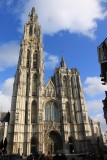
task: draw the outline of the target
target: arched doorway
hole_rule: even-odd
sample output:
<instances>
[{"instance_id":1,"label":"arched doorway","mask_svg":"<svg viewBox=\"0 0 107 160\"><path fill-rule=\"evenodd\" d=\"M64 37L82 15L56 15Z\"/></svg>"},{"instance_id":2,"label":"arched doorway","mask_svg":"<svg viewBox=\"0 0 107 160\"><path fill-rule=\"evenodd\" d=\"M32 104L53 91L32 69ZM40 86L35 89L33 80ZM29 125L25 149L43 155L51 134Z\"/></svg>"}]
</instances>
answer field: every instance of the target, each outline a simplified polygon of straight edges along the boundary
<instances>
[{"instance_id":1,"label":"arched doorway","mask_svg":"<svg viewBox=\"0 0 107 160\"><path fill-rule=\"evenodd\" d=\"M46 152L49 151L53 154L54 154L59 151L62 151L63 147L63 144L61 135L56 131L52 130L52 131L48 133L47 139L45 143Z\"/></svg>"},{"instance_id":2,"label":"arched doorway","mask_svg":"<svg viewBox=\"0 0 107 160\"><path fill-rule=\"evenodd\" d=\"M35 154L37 152L38 140L36 136L32 136L31 141L31 153Z\"/></svg>"},{"instance_id":3,"label":"arched doorway","mask_svg":"<svg viewBox=\"0 0 107 160\"><path fill-rule=\"evenodd\" d=\"M69 146L70 154L72 154L74 150L74 140L72 136L71 135L68 139Z\"/></svg>"}]
</instances>

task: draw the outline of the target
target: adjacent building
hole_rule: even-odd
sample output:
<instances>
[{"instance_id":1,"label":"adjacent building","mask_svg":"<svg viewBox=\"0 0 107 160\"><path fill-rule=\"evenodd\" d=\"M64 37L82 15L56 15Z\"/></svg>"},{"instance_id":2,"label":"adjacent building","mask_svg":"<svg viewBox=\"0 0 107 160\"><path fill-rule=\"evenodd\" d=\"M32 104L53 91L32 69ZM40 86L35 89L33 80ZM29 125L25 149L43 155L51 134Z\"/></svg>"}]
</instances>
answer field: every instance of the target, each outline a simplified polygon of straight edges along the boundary
<instances>
[{"instance_id":1,"label":"adjacent building","mask_svg":"<svg viewBox=\"0 0 107 160\"><path fill-rule=\"evenodd\" d=\"M107 146L107 133L106 132L102 132L102 136L103 140L105 146Z\"/></svg>"},{"instance_id":2,"label":"adjacent building","mask_svg":"<svg viewBox=\"0 0 107 160\"><path fill-rule=\"evenodd\" d=\"M100 65L101 71L101 76L100 74L101 80L103 83L101 84L106 85L107 83L107 37L100 45L99 47L98 45L98 57ZM103 106L104 113L104 117L106 121L107 124L107 91L105 91L106 96L104 100L102 101L103 103L104 108Z\"/></svg>"},{"instance_id":3,"label":"adjacent building","mask_svg":"<svg viewBox=\"0 0 107 160\"><path fill-rule=\"evenodd\" d=\"M107 91L105 91L105 99L101 102L103 102L103 107L104 105L103 109L104 113L104 117L106 121L106 125L107 123Z\"/></svg>"},{"instance_id":4,"label":"adjacent building","mask_svg":"<svg viewBox=\"0 0 107 160\"><path fill-rule=\"evenodd\" d=\"M98 59L100 64L101 72L101 76L100 74L101 80L105 86L106 82L107 84L107 39L105 39L100 45L99 47L98 45Z\"/></svg>"},{"instance_id":5,"label":"adjacent building","mask_svg":"<svg viewBox=\"0 0 107 160\"><path fill-rule=\"evenodd\" d=\"M52 154L58 151L62 151L66 153L72 153L73 151L77 153L90 151L94 149L90 146L93 145L93 135L97 137L101 140L101 132L99 124L94 125L92 120L89 120L88 114L86 108L85 100L79 72L76 68L69 69L66 64L63 57L59 66L59 67L55 69L54 75L49 80L45 86L44 81L44 59L42 38L41 31L41 27L38 22L38 17L35 12L35 8L32 8L31 12L28 17L28 21L25 25L23 39L20 48L19 60L18 63L14 81L11 107L9 127L8 130L8 153L18 153L27 155L31 153L35 153L39 151L46 153L50 150ZM98 140L94 139L94 143ZM92 129L96 127L96 130Z\"/></svg>"},{"instance_id":6,"label":"adjacent building","mask_svg":"<svg viewBox=\"0 0 107 160\"><path fill-rule=\"evenodd\" d=\"M0 142L6 138L7 136L8 130L8 126L10 117L10 113L8 112L0 112Z\"/></svg>"}]
</instances>

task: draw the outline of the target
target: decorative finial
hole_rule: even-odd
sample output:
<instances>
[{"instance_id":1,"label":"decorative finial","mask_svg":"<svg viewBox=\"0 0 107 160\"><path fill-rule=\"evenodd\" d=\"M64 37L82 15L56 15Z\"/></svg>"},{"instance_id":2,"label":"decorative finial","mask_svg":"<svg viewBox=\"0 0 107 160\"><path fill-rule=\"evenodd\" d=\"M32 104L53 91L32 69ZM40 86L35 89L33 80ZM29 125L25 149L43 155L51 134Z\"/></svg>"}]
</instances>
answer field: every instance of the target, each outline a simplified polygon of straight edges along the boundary
<instances>
[{"instance_id":1,"label":"decorative finial","mask_svg":"<svg viewBox=\"0 0 107 160\"><path fill-rule=\"evenodd\" d=\"M28 16L28 22L37 22L38 18L38 15L34 12L36 12L35 9L35 7L32 7L30 14Z\"/></svg>"},{"instance_id":2,"label":"decorative finial","mask_svg":"<svg viewBox=\"0 0 107 160\"><path fill-rule=\"evenodd\" d=\"M64 59L63 55L61 61L60 66L66 68L66 64L64 60Z\"/></svg>"},{"instance_id":3,"label":"decorative finial","mask_svg":"<svg viewBox=\"0 0 107 160\"><path fill-rule=\"evenodd\" d=\"M32 12L35 12L35 7L32 7Z\"/></svg>"}]
</instances>

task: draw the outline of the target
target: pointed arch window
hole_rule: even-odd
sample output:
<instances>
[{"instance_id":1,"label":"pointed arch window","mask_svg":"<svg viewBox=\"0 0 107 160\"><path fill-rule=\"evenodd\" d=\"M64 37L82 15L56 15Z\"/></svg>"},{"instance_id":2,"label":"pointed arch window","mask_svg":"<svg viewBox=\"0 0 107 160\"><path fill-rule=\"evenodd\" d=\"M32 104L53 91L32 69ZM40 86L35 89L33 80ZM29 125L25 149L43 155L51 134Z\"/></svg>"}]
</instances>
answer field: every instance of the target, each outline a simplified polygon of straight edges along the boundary
<instances>
[{"instance_id":1,"label":"pointed arch window","mask_svg":"<svg viewBox=\"0 0 107 160\"><path fill-rule=\"evenodd\" d=\"M33 55L33 68L37 68L38 56L36 51Z\"/></svg>"},{"instance_id":2,"label":"pointed arch window","mask_svg":"<svg viewBox=\"0 0 107 160\"><path fill-rule=\"evenodd\" d=\"M86 122L87 118L86 117L86 113L83 113L83 121Z\"/></svg>"},{"instance_id":3,"label":"pointed arch window","mask_svg":"<svg viewBox=\"0 0 107 160\"><path fill-rule=\"evenodd\" d=\"M30 60L29 62L30 54L30 50L27 50L27 56L26 67L29 68L29 64Z\"/></svg>"},{"instance_id":4,"label":"pointed arch window","mask_svg":"<svg viewBox=\"0 0 107 160\"><path fill-rule=\"evenodd\" d=\"M33 30L32 26L30 26L29 31L29 36L32 36Z\"/></svg>"},{"instance_id":5,"label":"pointed arch window","mask_svg":"<svg viewBox=\"0 0 107 160\"><path fill-rule=\"evenodd\" d=\"M67 97L67 77L65 75L63 78L63 84L64 96Z\"/></svg>"},{"instance_id":6,"label":"pointed arch window","mask_svg":"<svg viewBox=\"0 0 107 160\"><path fill-rule=\"evenodd\" d=\"M34 29L34 34L36 34L37 30L36 26Z\"/></svg>"},{"instance_id":7,"label":"pointed arch window","mask_svg":"<svg viewBox=\"0 0 107 160\"><path fill-rule=\"evenodd\" d=\"M79 95L78 88L79 90L78 86L79 88L78 84L78 80L77 75L76 77L75 75L71 77L72 89L72 94L74 99L79 98Z\"/></svg>"},{"instance_id":8,"label":"pointed arch window","mask_svg":"<svg viewBox=\"0 0 107 160\"><path fill-rule=\"evenodd\" d=\"M25 124L29 123L28 122L28 105L26 100L25 109Z\"/></svg>"},{"instance_id":9,"label":"pointed arch window","mask_svg":"<svg viewBox=\"0 0 107 160\"><path fill-rule=\"evenodd\" d=\"M31 107L31 123L36 123L37 121L37 105L36 101L33 101Z\"/></svg>"},{"instance_id":10,"label":"pointed arch window","mask_svg":"<svg viewBox=\"0 0 107 160\"><path fill-rule=\"evenodd\" d=\"M67 123L70 123L70 107L68 103L65 104L66 115L66 119Z\"/></svg>"},{"instance_id":11,"label":"pointed arch window","mask_svg":"<svg viewBox=\"0 0 107 160\"><path fill-rule=\"evenodd\" d=\"M74 120L77 124L77 117L76 112L77 114L76 109L76 104L74 102L73 106L74 112Z\"/></svg>"},{"instance_id":12,"label":"pointed arch window","mask_svg":"<svg viewBox=\"0 0 107 160\"><path fill-rule=\"evenodd\" d=\"M32 80L32 96L37 96L37 89L38 77L36 74L34 74Z\"/></svg>"},{"instance_id":13,"label":"pointed arch window","mask_svg":"<svg viewBox=\"0 0 107 160\"><path fill-rule=\"evenodd\" d=\"M45 121L51 121L60 122L60 112L59 108L57 104L53 102L48 102L45 107Z\"/></svg>"},{"instance_id":14,"label":"pointed arch window","mask_svg":"<svg viewBox=\"0 0 107 160\"><path fill-rule=\"evenodd\" d=\"M77 74L76 79L77 85L76 92L77 98L80 98L80 88L81 90L80 86L79 77Z\"/></svg>"},{"instance_id":15,"label":"pointed arch window","mask_svg":"<svg viewBox=\"0 0 107 160\"><path fill-rule=\"evenodd\" d=\"M38 29L36 25L34 29L34 34L38 36L39 36L39 27Z\"/></svg>"},{"instance_id":16,"label":"pointed arch window","mask_svg":"<svg viewBox=\"0 0 107 160\"><path fill-rule=\"evenodd\" d=\"M72 87L75 88L76 88L77 85L76 80L76 76L74 74L71 78Z\"/></svg>"},{"instance_id":17,"label":"pointed arch window","mask_svg":"<svg viewBox=\"0 0 107 160\"><path fill-rule=\"evenodd\" d=\"M29 87L28 88L29 84L29 74L27 72L26 77L26 96L28 96L28 95L29 91L28 93Z\"/></svg>"},{"instance_id":18,"label":"pointed arch window","mask_svg":"<svg viewBox=\"0 0 107 160\"><path fill-rule=\"evenodd\" d=\"M73 75L71 78L71 82L72 94L73 99L74 97L74 92L73 88L74 90L73 83Z\"/></svg>"},{"instance_id":19,"label":"pointed arch window","mask_svg":"<svg viewBox=\"0 0 107 160\"><path fill-rule=\"evenodd\" d=\"M18 63L20 65L22 62L21 63L22 59L21 61L23 50L21 47L20 51Z\"/></svg>"},{"instance_id":20,"label":"pointed arch window","mask_svg":"<svg viewBox=\"0 0 107 160\"><path fill-rule=\"evenodd\" d=\"M79 77L76 75L71 78L72 87L72 91L73 97L74 99L79 98L80 98L80 94L79 90L80 88Z\"/></svg>"}]
</instances>

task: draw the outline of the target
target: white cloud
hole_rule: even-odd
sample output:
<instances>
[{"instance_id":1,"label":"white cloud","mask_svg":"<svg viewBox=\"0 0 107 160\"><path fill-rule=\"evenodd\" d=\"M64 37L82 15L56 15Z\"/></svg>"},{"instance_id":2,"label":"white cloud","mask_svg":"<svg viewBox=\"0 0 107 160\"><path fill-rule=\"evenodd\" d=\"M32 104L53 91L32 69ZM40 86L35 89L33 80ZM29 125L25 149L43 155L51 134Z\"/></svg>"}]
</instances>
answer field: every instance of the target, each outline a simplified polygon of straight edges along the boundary
<instances>
[{"instance_id":1,"label":"white cloud","mask_svg":"<svg viewBox=\"0 0 107 160\"><path fill-rule=\"evenodd\" d=\"M103 0L80 0L82 1L76 0L41 0L37 1L33 0L31 0L29 1L23 5L23 11L20 16L21 24L21 26L23 26L27 20L27 16L32 7L35 6L36 9L39 16L39 20L42 27L43 33L48 34L53 34L57 32L62 30L66 31L67 30L71 33L77 33L82 34L88 36L92 38L94 37L95 31L97 27L97 20L102 20L107 16L107 12L105 8L103 7L102 3L104 3ZM23 4L23 1L21 0L20 0L20 4L22 2ZM22 11L22 6L20 5L21 7L21 11Z\"/></svg>"},{"instance_id":2,"label":"white cloud","mask_svg":"<svg viewBox=\"0 0 107 160\"><path fill-rule=\"evenodd\" d=\"M87 99L86 104L89 114L92 114L90 115L94 114L94 115L99 113L103 113L103 104L101 99L95 99L93 100L88 101Z\"/></svg>"},{"instance_id":3,"label":"white cloud","mask_svg":"<svg viewBox=\"0 0 107 160\"><path fill-rule=\"evenodd\" d=\"M105 131L106 131L106 123L104 117L103 109L103 105L102 101L104 98L104 91L107 90L107 86L102 85L101 83L101 79L98 77L87 77L84 84L85 85L83 89L84 89L84 92L86 96L86 105L88 112L89 115L94 121L99 122L100 122L102 130Z\"/></svg>"},{"instance_id":4,"label":"white cloud","mask_svg":"<svg viewBox=\"0 0 107 160\"><path fill-rule=\"evenodd\" d=\"M13 86L14 78L9 78L7 79L6 79L4 83L1 85L1 89L3 94L11 96L12 94L12 90Z\"/></svg>"},{"instance_id":5,"label":"white cloud","mask_svg":"<svg viewBox=\"0 0 107 160\"><path fill-rule=\"evenodd\" d=\"M103 132L107 131L107 125L104 118L103 114L97 114L96 116L92 116L92 119L97 122L100 122L100 124L102 131L105 131Z\"/></svg>"},{"instance_id":6,"label":"white cloud","mask_svg":"<svg viewBox=\"0 0 107 160\"><path fill-rule=\"evenodd\" d=\"M103 93L105 93L103 92L107 90L107 85L102 85L101 83L101 79L98 77L87 77L85 81L85 85L84 90L85 94L86 94L91 97L96 97L94 96L99 95Z\"/></svg>"},{"instance_id":7,"label":"white cloud","mask_svg":"<svg viewBox=\"0 0 107 160\"><path fill-rule=\"evenodd\" d=\"M3 95L5 94L0 93L0 112L3 111L1 112L6 112L10 111L11 97L9 96Z\"/></svg>"},{"instance_id":8,"label":"white cloud","mask_svg":"<svg viewBox=\"0 0 107 160\"><path fill-rule=\"evenodd\" d=\"M44 65L46 69L54 69L59 62L59 59L57 55L53 55L46 52L44 52L44 61L45 59Z\"/></svg>"},{"instance_id":9,"label":"white cloud","mask_svg":"<svg viewBox=\"0 0 107 160\"><path fill-rule=\"evenodd\" d=\"M105 119L104 120L103 106L102 100L98 99L94 100L86 101L86 105L88 110L88 114L92 119L93 120L96 122L100 122L100 124L102 131L107 131L107 127Z\"/></svg>"},{"instance_id":10,"label":"white cloud","mask_svg":"<svg viewBox=\"0 0 107 160\"><path fill-rule=\"evenodd\" d=\"M16 65L18 60L19 50L19 44L15 41L10 41L12 42L7 42L7 43L0 45L0 70L3 70L9 67L12 67Z\"/></svg>"},{"instance_id":11,"label":"white cloud","mask_svg":"<svg viewBox=\"0 0 107 160\"><path fill-rule=\"evenodd\" d=\"M0 112L1 110L5 112L10 111L11 103L11 99L13 87L13 84L14 78L8 78L8 79L4 81L4 83L0 85Z\"/></svg>"}]
</instances>

